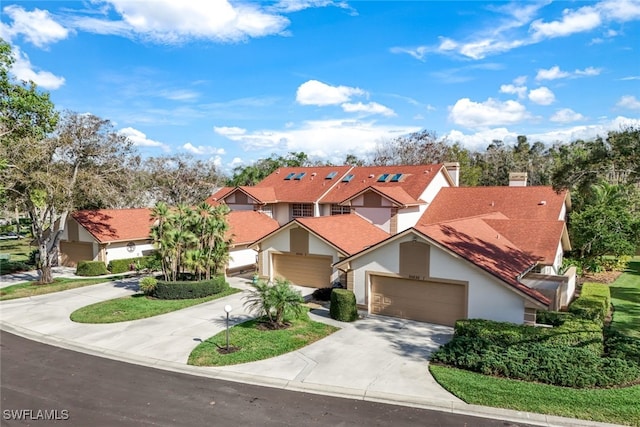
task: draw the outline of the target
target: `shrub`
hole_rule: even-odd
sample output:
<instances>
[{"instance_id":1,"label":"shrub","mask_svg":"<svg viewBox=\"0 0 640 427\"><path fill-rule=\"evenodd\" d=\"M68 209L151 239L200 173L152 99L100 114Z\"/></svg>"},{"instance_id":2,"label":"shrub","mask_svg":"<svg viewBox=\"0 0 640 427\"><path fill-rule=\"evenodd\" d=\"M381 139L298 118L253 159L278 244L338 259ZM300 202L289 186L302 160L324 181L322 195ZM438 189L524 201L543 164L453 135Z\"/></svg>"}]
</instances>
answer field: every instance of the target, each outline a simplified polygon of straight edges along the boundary
<instances>
[{"instance_id":1,"label":"shrub","mask_svg":"<svg viewBox=\"0 0 640 427\"><path fill-rule=\"evenodd\" d=\"M149 296L154 294L158 281L154 277L148 276L140 280L139 285L140 289L145 295Z\"/></svg>"},{"instance_id":2,"label":"shrub","mask_svg":"<svg viewBox=\"0 0 640 427\"><path fill-rule=\"evenodd\" d=\"M346 322L357 320L358 316L355 294L350 290L336 288L332 291L330 299L330 315L333 319Z\"/></svg>"},{"instance_id":3,"label":"shrub","mask_svg":"<svg viewBox=\"0 0 640 427\"><path fill-rule=\"evenodd\" d=\"M560 326L564 324L569 318L569 317L573 315L567 312L547 311L537 311L536 318L536 323L554 326Z\"/></svg>"},{"instance_id":4,"label":"shrub","mask_svg":"<svg viewBox=\"0 0 640 427\"><path fill-rule=\"evenodd\" d=\"M244 305L251 311L267 319L270 324L277 327L281 327L285 325L285 317L290 316L298 317L305 311L302 305L304 299L299 291L293 288L288 280L278 278L273 285L263 280L258 280L251 285L253 289L243 299L245 300Z\"/></svg>"},{"instance_id":5,"label":"shrub","mask_svg":"<svg viewBox=\"0 0 640 427\"><path fill-rule=\"evenodd\" d=\"M580 318L593 321L603 322L608 312L609 306L608 307L606 297L594 295L590 296L582 296L573 301L568 308L569 312Z\"/></svg>"},{"instance_id":6,"label":"shrub","mask_svg":"<svg viewBox=\"0 0 640 427\"><path fill-rule=\"evenodd\" d=\"M331 287L326 287L324 288L320 288L315 290L312 294L313 299L320 301L330 301L333 288Z\"/></svg>"},{"instance_id":7,"label":"shrub","mask_svg":"<svg viewBox=\"0 0 640 427\"><path fill-rule=\"evenodd\" d=\"M142 256L144 257L139 257L123 259L113 260L109 262L108 269L112 274L117 274L130 271L131 264L136 265L136 270L145 269L158 270L153 268L155 261L155 256Z\"/></svg>"},{"instance_id":8,"label":"shrub","mask_svg":"<svg viewBox=\"0 0 640 427\"><path fill-rule=\"evenodd\" d=\"M640 366L640 339L628 336L625 335L617 331L607 328L605 331L605 354L610 358L615 358L630 361Z\"/></svg>"},{"instance_id":9,"label":"shrub","mask_svg":"<svg viewBox=\"0 0 640 427\"><path fill-rule=\"evenodd\" d=\"M216 294L228 289L229 285L223 276L218 276L210 280L204 281L190 281L170 282L162 280L158 280L154 291L152 295L159 299L186 299L201 298Z\"/></svg>"},{"instance_id":10,"label":"shrub","mask_svg":"<svg viewBox=\"0 0 640 427\"><path fill-rule=\"evenodd\" d=\"M80 261L77 266L76 275L81 276L96 276L110 274L106 267L105 263L101 261Z\"/></svg>"}]
</instances>

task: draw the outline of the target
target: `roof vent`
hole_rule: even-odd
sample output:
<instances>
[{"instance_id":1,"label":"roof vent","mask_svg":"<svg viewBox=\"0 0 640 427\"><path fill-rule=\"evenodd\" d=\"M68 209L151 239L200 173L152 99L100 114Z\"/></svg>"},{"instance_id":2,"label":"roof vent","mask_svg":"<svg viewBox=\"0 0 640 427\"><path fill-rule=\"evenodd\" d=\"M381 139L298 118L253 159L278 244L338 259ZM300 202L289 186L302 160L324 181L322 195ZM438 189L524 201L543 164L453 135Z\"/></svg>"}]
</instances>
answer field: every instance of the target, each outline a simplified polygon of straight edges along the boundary
<instances>
[{"instance_id":1,"label":"roof vent","mask_svg":"<svg viewBox=\"0 0 640 427\"><path fill-rule=\"evenodd\" d=\"M548 203L544 200L541 201L537 204L541 206L547 205L545 204Z\"/></svg>"},{"instance_id":2,"label":"roof vent","mask_svg":"<svg viewBox=\"0 0 640 427\"><path fill-rule=\"evenodd\" d=\"M374 174L370 174L369 177L369 178L373 178L376 176Z\"/></svg>"},{"instance_id":3,"label":"roof vent","mask_svg":"<svg viewBox=\"0 0 640 427\"><path fill-rule=\"evenodd\" d=\"M318 173L314 172L310 175L312 176L316 176L317 174Z\"/></svg>"}]
</instances>

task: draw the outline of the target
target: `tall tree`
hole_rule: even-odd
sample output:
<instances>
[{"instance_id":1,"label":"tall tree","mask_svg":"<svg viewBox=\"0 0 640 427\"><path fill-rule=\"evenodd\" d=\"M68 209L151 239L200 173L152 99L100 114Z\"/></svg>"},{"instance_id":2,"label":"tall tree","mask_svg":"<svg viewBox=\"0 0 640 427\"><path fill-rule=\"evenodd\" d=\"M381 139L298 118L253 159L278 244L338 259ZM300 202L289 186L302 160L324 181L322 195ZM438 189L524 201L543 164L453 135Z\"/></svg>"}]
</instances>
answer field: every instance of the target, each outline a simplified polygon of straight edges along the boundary
<instances>
[{"instance_id":1,"label":"tall tree","mask_svg":"<svg viewBox=\"0 0 640 427\"><path fill-rule=\"evenodd\" d=\"M52 135L46 138L24 137L11 144L2 145L2 156L7 159L8 167L0 173L0 180L5 183L8 198L24 208L31 218L33 236L39 248L39 269L41 273L41 282L48 283L52 282L51 268L57 261L57 248L70 212L76 209L109 206L118 200L119 189L128 184L124 173L130 163L137 161L131 141L114 131L109 121L92 115L66 112Z\"/></svg>"},{"instance_id":2,"label":"tall tree","mask_svg":"<svg viewBox=\"0 0 640 427\"><path fill-rule=\"evenodd\" d=\"M169 156L152 157L145 160L142 170L143 178L141 191L146 192L145 196L154 203L162 201L170 205L175 205L183 203L196 205L206 199L221 182L221 176L213 163L195 159L190 155L184 154Z\"/></svg>"},{"instance_id":3,"label":"tall tree","mask_svg":"<svg viewBox=\"0 0 640 427\"><path fill-rule=\"evenodd\" d=\"M372 163L375 165L415 165L424 164L439 163L449 160L450 148L445 140L438 140L436 133L428 130L423 130L408 135L385 141L377 145L373 157Z\"/></svg>"}]
</instances>

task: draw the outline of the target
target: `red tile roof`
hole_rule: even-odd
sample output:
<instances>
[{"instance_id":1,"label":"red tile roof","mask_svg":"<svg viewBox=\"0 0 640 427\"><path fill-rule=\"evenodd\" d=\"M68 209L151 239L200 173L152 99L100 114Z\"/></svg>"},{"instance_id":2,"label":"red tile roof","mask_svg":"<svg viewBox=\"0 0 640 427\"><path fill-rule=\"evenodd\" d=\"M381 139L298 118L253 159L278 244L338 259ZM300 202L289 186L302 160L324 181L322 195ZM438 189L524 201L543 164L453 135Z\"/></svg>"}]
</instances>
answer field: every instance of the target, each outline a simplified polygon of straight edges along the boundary
<instances>
[{"instance_id":1,"label":"red tile roof","mask_svg":"<svg viewBox=\"0 0 640 427\"><path fill-rule=\"evenodd\" d=\"M346 214L330 216L297 218L295 221L315 234L333 245L348 255L353 254L377 243L389 237L390 235L357 214Z\"/></svg>"},{"instance_id":2,"label":"red tile roof","mask_svg":"<svg viewBox=\"0 0 640 427\"><path fill-rule=\"evenodd\" d=\"M100 243L120 241L148 239L153 221L151 217L151 210L147 208L141 208L137 209L116 209L86 210L73 212L71 216L75 220L83 227Z\"/></svg>"},{"instance_id":3,"label":"red tile roof","mask_svg":"<svg viewBox=\"0 0 640 427\"><path fill-rule=\"evenodd\" d=\"M206 199L205 202L211 205L215 205L219 203L221 199L225 197L231 193L235 188L236 187L222 187Z\"/></svg>"},{"instance_id":4,"label":"red tile roof","mask_svg":"<svg viewBox=\"0 0 640 427\"><path fill-rule=\"evenodd\" d=\"M285 202L312 203L318 200L333 186L342 179L346 172L350 170L352 166L321 166L317 167L283 167L271 174L255 186L256 189L272 188L278 202ZM294 172L296 176L301 173L306 174L300 179L284 179ZM327 179L328 175L336 172L335 176L331 179Z\"/></svg>"},{"instance_id":5,"label":"red tile roof","mask_svg":"<svg viewBox=\"0 0 640 427\"><path fill-rule=\"evenodd\" d=\"M373 191L390 200L396 205L404 207L409 206L413 206L426 203L426 202L417 200L411 196L401 187L390 187L370 186L354 194L340 204L349 204L347 203L360 195L369 191Z\"/></svg>"},{"instance_id":6,"label":"red tile roof","mask_svg":"<svg viewBox=\"0 0 640 427\"><path fill-rule=\"evenodd\" d=\"M565 225L563 221L541 221L517 220L483 219L489 226L506 237L523 251L528 253L537 258L542 264L549 265L554 265L556 253L561 240Z\"/></svg>"},{"instance_id":7,"label":"red tile roof","mask_svg":"<svg viewBox=\"0 0 640 427\"><path fill-rule=\"evenodd\" d=\"M228 236L232 238L233 245L242 245L251 243L272 232L280 227L276 220L261 212L236 210L228 213L227 220L230 227Z\"/></svg>"},{"instance_id":8,"label":"red tile roof","mask_svg":"<svg viewBox=\"0 0 640 427\"><path fill-rule=\"evenodd\" d=\"M561 209L568 197L567 191L556 193L551 187L535 186L533 187L456 187L442 188L436 196L418 223L423 225L495 212L500 212L510 219L521 219L545 221L555 221L559 220Z\"/></svg>"},{"instance_id":9,"label":"red tile roof","mask_svg":"<svg viewBox=\"0 0 640 427\"><path fill-rule=\"evenodd\" d=\"M414 228L458 255L500 279L504 282L546 305L550 304L549 299L537 291L526 286L518 281L519 276L531 269L537 262L537 257L525 252L505 236L494 229L482 218L474 217L435 224L418 226Z\"/></svg>"},{"instance_id":10,"label":"red tile roof","mask_svg":"<svg viewBox=\"0 0 640 427\"><path fill-rule=\"evenodd\" d=\"M346 200L370 186L374 186L379 189L400 188L414 200L418 200L422 193L431 182L444 167L442 164L433 164L429 165L405 165L385 166L355 167L348 173L354 176L349 182L344 182L340 181L329 193L320 200L320 203L339 203ZM377 182L378 178L384 174L389 174L386 182ZM402 174L399 182L390 182L391 178L397 174Z\"/></svg>"}]
</instances>

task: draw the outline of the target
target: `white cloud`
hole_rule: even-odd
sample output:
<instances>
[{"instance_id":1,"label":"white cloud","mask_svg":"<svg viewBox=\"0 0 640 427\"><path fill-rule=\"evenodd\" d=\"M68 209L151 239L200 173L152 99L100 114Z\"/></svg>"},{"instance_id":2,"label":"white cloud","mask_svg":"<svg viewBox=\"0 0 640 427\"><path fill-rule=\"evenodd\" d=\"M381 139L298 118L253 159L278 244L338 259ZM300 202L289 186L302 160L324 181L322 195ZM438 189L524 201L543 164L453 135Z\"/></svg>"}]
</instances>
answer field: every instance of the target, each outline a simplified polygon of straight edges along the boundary
<instances>
[{"instance_id":1,"label":"white cloud","mask_svg":"<svg viewBox=\"0 0 640 427\"><path fill-rule=\"evenodd\" d=\"M553 92L548 88L543 86L529 91L528 98L533 102L540 105L548 105L552 104L555 100L555 96Z\"/></svg>"},{"instance_id":2,"label":"white cloud","mask_svg":"<svg viewBox=\"0 0 640 427\"><path fill-rule=\"evenodd\" d=\"M547 70L543 69L539 69L535 78L537 81L546 80L552 80L564 78L569 77L570 73L560 70L559 66L556 65Z\"/></svg>"},{"instance_id":3,"label":"white cloud","mask_svg":"<svg viewBox=\"0 0 640 427\"><path fill-rule=\"evenodd\" d=\"M512 94L516 94L520 99L524 98L526 94L527 88L526 86L519 86L512 84L508 84L506 85L501 85L500 89L500 93Z\"/></svg>"},{"instance_id":4,"label":"white cloud","mask_svg":"<svg viewBox=\"0 0 640 427\"><path fill-rule=\"evenodd\" d=\"M310 80L298 86L296 97L297 102L302 105L314 105L319 106L336 105L350 101L353 96L362 96L367 94L362 89L345 86L331 86L316 80Z\"/></svg>"},{"instance_id":5,"label":"white cloud","mask_svg":"<svg viewBox=\"0 0 640 427\"><path fill-rule=\"evenodd\" d=\"M588 67L582 70L577 69L572 72L565 71L561 70L559 66L556 65L548 69L539 69L535 77L536 81L549 80L555 80L565 78L573 78L591 76L596 76L600 74L602 70L598 68L592 67Z\"/></svg>"},{"instance_id":6,"label":"white cloud","mask_svg":"<svg viewBox=\"0 0 640 427\"><path fill-rule=\"evenodd\" d=\"M224 148L218 148L207 146L195 146L189 142L183 145L182 148L191 153L197 155L210 155L214 154L219 155L224 155L226 152Z\"/></svg>"},{"instance_id":7,"label":"white cloud","mask_svg":"<svg viewBox=\"0 0 640 427\"><path fill-rule=\"evenodd\" d=\"M130 127L127 127L120 130L119 129L119 133L127 137L135 146L140 147L158 147L163 149L163 151L168 152L170 147L166 144L147 138L146 134L134 128Z\"/></svg>"},{"instance_id":8,"label":"white cloud","mask_svg":"<svg viewBox=\"0 0 640 427\"><path fill-rule=\"evenodd\" d=\"M200 95L199 93L194 91L188 90L165 90L160 92L159 91L159 95L164 98L175 101L189 101L197 99Z\"/></svg>"},{"instance_id":9,"label":"white cloud","mask_svg":"<svg viewBox=\"0 0 640 427\"><path fill-rule=\"evenodd\" d=\"M214 131L219 134L223 136L229 136L227 137L242 135L246 134L246 129L244 129L237 127L214 127Z\"/></svg>"},{"instance_id":10,"label":"white cloud","mask_svg":"<svg viewBox=\"0 0 640 427\"><path fill-rule=\"evenodd\" d=\"M309 8L323 7L330 6L335 6L340 8L352 10L350 6L345 2L338 2L331 0L279 0L272 8L279 11L286 13L296 12L302 10Z\"/></svg>"},{"instance_id":11,"label":"white cloud","mask_svg":"<svg viewBox=\"0 0 640 427\"><path fill-rule=\"evenodd\" d=\"M361 102L356 103L344 103L340 105L345 112L352 113L379 114L390 117L391 116L396 116L396 113L391 109L385 106L375 102L371 102L364 104Z\"/></svg>"},{"instance_id":12,"label":"white cloud","mask_svg":"<svg viewBox=\"0 0 640 427\"><path fill-rule=\"evenodd\" d=\"M533 37L537 39L544 38L554 38L591 30L601 25L602 21L600 14L597 9L589 6L585 6L575 10L565 9L561 20L554 21L546 23L541 20L537 20L531 23L530 29L533 33Z\"/></svg>"},{"instance_id":13,"label":"white cloud","mask_svg":"<svg viewBox=\"0 0 640 427\"><path fill-rule=\"evenodd\" d=\"M636 0L605 0L598 4L598 8L604 16L608 19L623 22L639 19L640 17L640 3Z\"/></svg>"},{"instance_id":14,"label":"white cloud","mask_svg":"<svg viewBox=\"0 0 640 427\"><path fill-rule=\"evenodd\" d=\"M287 152L292 151L303 151L311 156L318 157L331 161L341 161L346 154L356 152L365 154L371 152L381 140L393 138L410 133L418 131L422 128L415 126L391 126L379 125L374 121L344 120L318 120L314 121L306 121L296 126L281 130L259 130L242 134L226 135L231 140L240 143L245 151L258 150Z\"/></svg>"},{"instance_id":15,"label":"white cloud","mask_svg":"<svg viewBox=\"0 0 640 427\"><path fill-rule=\"evenodd\" d=\"M617 117L613 119L599 124L575 126L547 131L538 133L528 133L527 136L530 141L540 141L547 145L551 145L558 142L567 143L580 139L585 140L591 140L599 136L606 136L609 131L618 131L626 127L631 126L635 127L640 126L640 119L636 119L623 117ZM506 128L502 127L498 128L481 130L475 133L467 134L458 130L453 130L443 136L451 143L459 142L465 147L472 149L481 150L485 149L493 139L501 140L506 144L513 145L517 140L517 135L521 134L509 130Z\"/></svg>"},{"instance_id":16,"label":"white cloud","mask_svg":"<svg viewBox=\"0 0 640 427\"><path fill-rule=\"evenodd\" d=\"M41 48L67 38L69 31L53 19L49 12L45 10L35 9L32 11L27 11L21 7L16 5L11 5L3 8L3 13L14 21L11 25L4 24L3 35L10 38L20 34L23 35L26 40L36 46Z\"/></svg>"},{"instance_id":17,"label":"white cloud","mask_svg":"<svg viewBox=\"0 0 640 427\"><path fill-rule=\"evenodd\" d=\"M631 95L626 95L621 97L619 101L617 102L616 106L623 108L635 110L640 109L640 100L638 100L635 96Z\"/></svg>"},{"instance_id":18,"label":"white cloud","mask_svg":"<svg viewBox=\"0 0 640 427\"><path fill-rule=\"evenodd\" d=\"M11 69L16 78L23 81L32 81L41 88L49 90L54 90L64 85L65 79L47 71L36 71L30 62L29 58L16 46L12 46L15 61Z\"/></svg>"},{"instance_id":19,"label":"white cloud","mask_svg":"<svg viewBox=\"0 0 640 427\"><path fill-rule=\"evenodd\" d=\"M149 3L136 0L95 0L94 4L102 8L109 5L122 19L118 21L88 17L76 17L72 23L83 30L103 34L114 34L124 36L138 36L150 41L162 43L180 43L195 39L212 40L218 42L234 42L252 38L282 33L289 24L289 20L277 13L272 13L248 3L232 3L227 0L213 0L209 1L193 0L154 0L153 7L149 7Z\"/></svg>"},{"instance_id":20,"label":"white cloud","mask_svg":"<svg viewBox=\"0 0 640 427\"><path fill-rule=\"evenodd\" d=\"M414 48L394 47L390 49L390 53L404 53L408 54L418 60L423 61L425 56L431 50L426 46L421 46Z\"/></svg>"},{"instance_id":21,"label":"white cloud","mask_svg":"<svg viewBox=\"0 0 640 427\"><path fill-rule=\"evenodd\" d=\"M484 128L517 123L526 119L531 116L526 110L525 106L516 101L510 100L503 102L498 101L491 98L484 102L480 103L472 101L468 98L462 98L457 101L453 107L450 107L449 120L459 125L469 128Z\"/></svg>"},{"instance_id":22,"label":"white cloud","mask_svg":"<svg viewBox=\"0 0 640 427\"><path fill-rule=\"evenodd\" d=\"M557 111L550 117L550 121L560 123L567 123L584 120L586 118L581 114L576 112L569 108L565 108Z\"/></svg>"}]
</instances>

